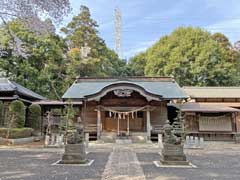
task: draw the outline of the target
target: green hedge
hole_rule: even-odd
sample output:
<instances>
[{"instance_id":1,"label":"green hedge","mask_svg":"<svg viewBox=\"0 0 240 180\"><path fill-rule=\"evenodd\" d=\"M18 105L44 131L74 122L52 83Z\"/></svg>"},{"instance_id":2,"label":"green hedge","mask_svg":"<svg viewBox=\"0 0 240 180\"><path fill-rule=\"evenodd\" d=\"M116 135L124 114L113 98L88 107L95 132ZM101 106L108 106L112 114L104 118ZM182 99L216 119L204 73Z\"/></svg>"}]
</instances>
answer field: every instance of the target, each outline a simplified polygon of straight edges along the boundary
<instances>
[{"instance_id":1,"label":"green hedge","mask_svg":"<svg viewBox=\"0 0 240 180\"><path fill-rule=\"evenodd\" d=\"M33 130L32 128L13 128L11 129L10 130L9 139L23 138L32 136ZM8 129L6 128L0 128L0 137L6 138L7 133Z\"/></svg>"},{"instance_id":2,"label":"green hedge","mask_svg":"<svg viewBox=\"0 0 240 180\"><path fill-rule=\"evenodd\" d=\"M18 100L14 100L16 101L12 101L9 106L9 118L10 122L8 123L11 123L10 127L15 128L20 128L24 127L25 123L25 106L23 102Z\"/></svg>"},{"instance_id":3,"label":"green hedge","mask_svg":"<svg viewBox=\"0 0 240 180\"><path fill-rule=\"evenodd\" d=\"M41 114L41 106L36 104L33 104L29 106L28 121L30 127L37 130L38 129L40 128Z\"/></svg>"}]
</instances>

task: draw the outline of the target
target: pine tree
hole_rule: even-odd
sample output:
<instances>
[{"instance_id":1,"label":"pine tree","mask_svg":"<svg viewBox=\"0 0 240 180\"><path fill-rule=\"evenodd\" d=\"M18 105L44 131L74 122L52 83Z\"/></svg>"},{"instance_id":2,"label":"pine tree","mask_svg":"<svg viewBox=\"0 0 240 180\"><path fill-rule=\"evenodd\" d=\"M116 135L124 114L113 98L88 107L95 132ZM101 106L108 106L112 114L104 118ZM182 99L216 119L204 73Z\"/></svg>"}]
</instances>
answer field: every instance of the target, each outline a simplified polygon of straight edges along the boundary
<instances>
[{"instance_id":1,"label":"pine tree","mask_svg":"<svg viewBox=\"0 0 240 180\"><path fill-rule=\"evenodd\" d=\"M80 13L76 16L73 17L71 22L65 27L61 29L65 34L67 43L69 47L68 56L68 61L67 78L66 80L70 85L77 76L120 76L127 73L127 69L125 68L126 64L123 60L120 60L116 53L108 48L105 43L103 39L98 36L98 25L96 21L92 19L89 9L85 6L80 6ZM83 48L87 48L89 51L86 55L83 52Z\"/></svg>"}]
</instances>

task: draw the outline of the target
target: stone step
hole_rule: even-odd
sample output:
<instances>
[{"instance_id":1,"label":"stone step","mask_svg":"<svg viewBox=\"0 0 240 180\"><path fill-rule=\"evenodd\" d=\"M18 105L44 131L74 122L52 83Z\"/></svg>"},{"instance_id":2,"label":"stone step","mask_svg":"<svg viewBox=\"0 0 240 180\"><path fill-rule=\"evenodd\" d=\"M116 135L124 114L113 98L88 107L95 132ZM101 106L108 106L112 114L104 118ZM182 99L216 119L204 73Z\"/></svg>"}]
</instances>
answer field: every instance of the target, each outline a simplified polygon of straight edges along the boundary
<instances>
[{"instance_id":1,"label":"stone step","mask_svg":"<svg viewBox=\"0 0 240 180\"><path fill-rule=\"evenodd\" d=\"M122 136L118 137L117 134L118 133L110 132L102 132L101 136L101 140L103 140L103 141L108 143L115 142L117 141L115 140L127 140L125 141L129 143L129 140L134 143L144 143L148 142L147 133L143 132L131 132L129 136Z\"/></svg>"},{"instance_id":2,"label":"stone step","mask_svg":"<svg viewBox=\"0 0 240 180\"><path fill-rule=\"evenodd\" d=\"M116 139L116 143L119 144L131 144L132 142L132 140L130 139Z\"/></svg>"}]
</instances>

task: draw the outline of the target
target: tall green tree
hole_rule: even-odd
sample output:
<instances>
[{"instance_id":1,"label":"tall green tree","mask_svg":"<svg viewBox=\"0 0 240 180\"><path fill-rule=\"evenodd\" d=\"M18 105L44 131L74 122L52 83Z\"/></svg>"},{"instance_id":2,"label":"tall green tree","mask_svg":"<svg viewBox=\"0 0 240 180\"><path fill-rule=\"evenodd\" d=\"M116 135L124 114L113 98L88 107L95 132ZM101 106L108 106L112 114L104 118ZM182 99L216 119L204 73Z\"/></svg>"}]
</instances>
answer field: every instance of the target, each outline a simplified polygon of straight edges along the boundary
<instances>
[{"instance_id":1,"label":"tall green tree","mask_svg":"<svg viewBox=\"0 0 240 180\"><path fill-rule=\"evenodd\" d=\"M128 65L132 74L132 75L137 76L144 76L144 71L146 64L146 54L147 53L143 52L141 53L140 53L133 57L129 59Z\"/></svg>"},{"instance_id":2,"label":"tall green tree","mask_svg":"<svg viewBox=\"0 0 240 180\"><path fill-rule=\"evenodd\" d=\"M146 52L146 65L144 69L145 75L150 76L160 75L161 76L174 76L177 81L182 85L216 86L220 86L237 85L239 78L237 74L237 66L236 68L237 60L231 56L231 48L226 48L226 39L222 40L213 36L208 32L200 28L184 27L180 27L173 32L168 36L163 37L150 48Z\"/></svg>"},{"instance_id":3,"label":"tall green tree","mask_svg":"<svg viewBox=\"0 0 240 180\"><path fill-rule=\"evenodd\" d=\"M97 22L91 18L90 10L85 6L80 6L80 13L76 16L73 17L71 22L65 27L61 29L63 33L65 33L67 42L69 47L68 56L67 82L71 84L76 76L119 76L127 74L126 64L124 60L119 59L115 52L109 49L106 45L103 39L99 37L97 28L98 28Z\"/></svg>"},{"instance_id":4,"label":"tall green tree","mask_svg":"<svg viewBox=\"0 0 240 180\"><path fill-rule=\"evenodd\" d=\"M3 75L25 86L30 89L47 97L52 98L56 98L57 95L56 92L60 94L65 90L64 81L65 68L64 57L65 52L67 47L64 41L60 37L53 33L44 34L37 34L33 32L20 21L16 19L7 23L7 27L3 24L0 28L0 43L8 53L4 54L0 57L0 69ZM11 30L21 41L24 47L26 56L17 55L13 55L13 51L11 47L11 38L8 33L8 28L11 28Z\"/></svg>"}]
</instances>

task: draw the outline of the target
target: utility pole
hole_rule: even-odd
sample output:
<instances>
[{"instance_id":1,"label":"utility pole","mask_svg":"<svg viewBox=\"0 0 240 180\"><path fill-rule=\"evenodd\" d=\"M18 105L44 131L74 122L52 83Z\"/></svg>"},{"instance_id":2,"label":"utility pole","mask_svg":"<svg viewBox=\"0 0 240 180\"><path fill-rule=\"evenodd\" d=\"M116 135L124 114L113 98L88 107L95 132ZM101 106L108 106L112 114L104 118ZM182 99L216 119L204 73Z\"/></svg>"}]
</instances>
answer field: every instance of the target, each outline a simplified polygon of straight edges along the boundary
<instances>
[{"instance_id":1,"label":"utility pole","mask_svg":"<svg viewBox=\"0 0 240 180\"><path fill-rule=\"evenodd\" d=\"M119 8L117 6L115 9L115 50L119 57L122 58L121 42L121 13Z\"/></svg>"}]
</instances>

